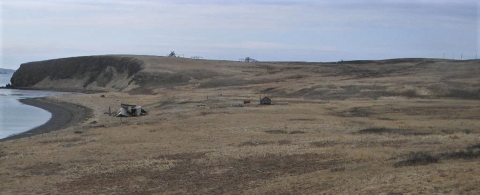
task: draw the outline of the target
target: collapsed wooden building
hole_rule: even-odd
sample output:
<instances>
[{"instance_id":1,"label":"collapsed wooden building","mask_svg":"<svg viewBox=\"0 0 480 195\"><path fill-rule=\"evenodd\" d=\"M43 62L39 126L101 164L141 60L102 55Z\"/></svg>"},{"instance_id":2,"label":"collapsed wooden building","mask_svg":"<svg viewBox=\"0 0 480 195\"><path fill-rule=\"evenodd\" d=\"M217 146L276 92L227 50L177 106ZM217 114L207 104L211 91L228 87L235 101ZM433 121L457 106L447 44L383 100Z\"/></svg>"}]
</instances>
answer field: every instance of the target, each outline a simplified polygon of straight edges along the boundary
<instances>
[{"instance_id":1,"label":"collapsed wooden building","mask_svg":"<svg viewBox=\"0 0 480 195\"><path fill-rule=\"evenodd\" d=\"M139 116L146 115L149 113L140 106L128 104L121 103L121 107L117 112L115 116L118 117L124 117Z\"/></svg>"}]
</instances>

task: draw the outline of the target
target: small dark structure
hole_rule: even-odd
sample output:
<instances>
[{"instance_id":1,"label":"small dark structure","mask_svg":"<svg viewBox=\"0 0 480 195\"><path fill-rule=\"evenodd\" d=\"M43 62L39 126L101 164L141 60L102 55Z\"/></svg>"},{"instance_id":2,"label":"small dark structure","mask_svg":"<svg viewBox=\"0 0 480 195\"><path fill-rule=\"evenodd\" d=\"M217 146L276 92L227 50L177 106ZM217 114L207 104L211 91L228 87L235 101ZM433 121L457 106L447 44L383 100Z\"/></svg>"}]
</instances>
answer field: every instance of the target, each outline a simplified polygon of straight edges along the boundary
<instances>
[{"instance_id":1,"label":"small dark structure","mask_svg":"<svg viewBox=\"0 0 480 195\"><path fill-rule=\"evenodd\" d=\"M261 98L260 101L260 105L271 105L271 99L268 97L263 97L265 98Z\"/></svg>"},{"instance_id":2,"label":"small dark structure","mask_svg":"<svg viewBox=\"0 0 480 195\"><path fill-rule=\"evenodd\" d=\"M115 116L120 117L121 117L140 116L149 114L148 113L148 112L144 110L141 106L139 106L128 104L123 104L122 102L121 107L117 112Z\"/></svg>"},{"instance_id":3,"label":"small dark structure","mask_svg":"<svg viewBox=\"0 0 480 195\"><path fill-rule=\"evenodd\" d=\"M250 104L252 102L249 100L244 100L244 104Z\"/></svg>"}]
</instances>

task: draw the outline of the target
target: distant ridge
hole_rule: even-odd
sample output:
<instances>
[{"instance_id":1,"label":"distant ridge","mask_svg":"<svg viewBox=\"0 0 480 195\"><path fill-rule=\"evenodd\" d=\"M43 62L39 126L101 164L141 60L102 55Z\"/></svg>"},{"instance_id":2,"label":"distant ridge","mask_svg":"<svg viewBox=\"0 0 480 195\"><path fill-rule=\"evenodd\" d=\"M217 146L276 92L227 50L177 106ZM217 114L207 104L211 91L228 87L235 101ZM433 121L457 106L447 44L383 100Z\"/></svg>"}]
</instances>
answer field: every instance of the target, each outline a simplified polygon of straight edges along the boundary
<instances>
[{"instance_id":1,"label":"distant ridge","mask_svg":"<svg viewBox=\"0 0 480 195\"><path fill-rule=\"evenodd\" d=\"M301 97L307 99L322 99L377 98L389 96L424 97L450 97L480 100L480 91L478 87L478 74L480 70L480 60L455 60L424 58L407 58L376 60L361 60L329 62L245 62L218 60L194 59L174 57L139 55L101 55L99 56L82 56L24 63L13 75L10 81L13 88L22 89L38 89L76 91L120 91L132 94L154 94L163 93L168 89L192 90L196 89L211 90L226 90L237 88L248 90L253 94L263 94L280 97ZM397 78L396 82L403 82L406 77L425 78L430 82L421 81L406 83L401 88L393 87L390 83L392 79ZM379 80L388 84L372 87L366 87L361 83ZM340 86L328 85L332 80L341 80L348 84ZM442 83L442 89L429 79L436 78L438 83ZM460 85L456 79L467 79L466 84Z\"/></svg>"},{"instance_id":2,"label":"distant ridge","mask_svg":"<svg viewBox=\"0 0 480 195\"><path fill-rule=\"evenodd\" d=\"M16 71L11 69L6 69L0 68L0 74L12 74Z\"/></svg>"}]
</instances>

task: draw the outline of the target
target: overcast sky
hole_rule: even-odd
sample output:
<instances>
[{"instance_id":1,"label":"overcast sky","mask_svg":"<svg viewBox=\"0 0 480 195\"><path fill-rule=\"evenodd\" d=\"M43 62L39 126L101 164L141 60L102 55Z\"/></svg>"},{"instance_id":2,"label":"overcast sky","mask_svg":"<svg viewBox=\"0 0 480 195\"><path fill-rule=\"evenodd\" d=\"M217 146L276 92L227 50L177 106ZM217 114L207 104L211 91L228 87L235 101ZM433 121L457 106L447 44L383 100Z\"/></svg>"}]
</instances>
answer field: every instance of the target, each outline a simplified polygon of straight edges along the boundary
<instances>
[{"instance_id":1,"label":"overcast sky","mask_svg":"<svg viewBox=\"0 0 480 195\"><path fill-rule=\"evenodd\" d=\"M366 59L379 59L413 57L440 58L474 58L479 50L479 31L480 23L478 13L480 9L477 0L342 0L240 0L234 1L218 0L43 0L1 0L1 67L15 69L25 62L84 55L121 54L167 55L171 50L184 57L199 56L209 59L237 60L248 56L261 61L332 61Z\"/></svg>"}]
</instances>

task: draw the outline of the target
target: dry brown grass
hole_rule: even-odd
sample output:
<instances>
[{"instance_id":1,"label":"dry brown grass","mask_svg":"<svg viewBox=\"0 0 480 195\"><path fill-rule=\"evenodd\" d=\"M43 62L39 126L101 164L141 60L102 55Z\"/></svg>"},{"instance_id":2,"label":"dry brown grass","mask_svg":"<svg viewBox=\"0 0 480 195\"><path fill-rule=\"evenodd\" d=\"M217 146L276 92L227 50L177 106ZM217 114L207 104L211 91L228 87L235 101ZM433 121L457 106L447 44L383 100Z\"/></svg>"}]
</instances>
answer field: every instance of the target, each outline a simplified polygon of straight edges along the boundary
<instances>
[{"instance_id":1,"label":"dry brown grass","mask_svg":"<svg viewBox=\"0 0 480 195\"><path fill-rule=\"evenodd\" d=\"M342 68L335 65L290 64L274 63L263 65L242 67L242 62L223 66L225 62L208 64L207 70L216 71L215 67L224 66L223 74L242 73L238 78L273 81L268 83L258 83L212 88L198 88L200 81L170 88L154 88L155 95L131 95L119 92L102 93L105 97L101 99L99 94L79 94L58 96L51 98L88 106L94 110L94 116L81 125L33 137L0 142L0 188L4 194L262 194L480 194L479 146L480 142L480 103L467 93L468 98L444 96L422 92L426 86L435 86L449 92L450 87L445 79L455 79L457 85L470 87L479 81L468 77L471 73L470 62L450 64L446 62L429 63L394 61L379 65L351 64ZM115 112L121 102L143 105L150 115L136 118L113 118L104 113L110 108ZM269 93L274 101L289 103L270 106L257 106L259 94ZM173 63L163 68L147 67L156 71L189 69L185 64L179 65ZM417 89L416 95L397 96L403 86L405 91ZM244 107L237 107L245 99L257 100ZM328 101L318 97L325 97L324 89L330 89ZM210 61L199 61L195 68ZM438 68L449 69L449 73L436 70ZM434 164L432 159L426 157L438 158Z\"/></svg>"}]
</instances>

